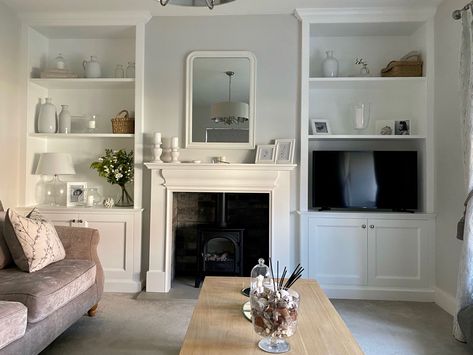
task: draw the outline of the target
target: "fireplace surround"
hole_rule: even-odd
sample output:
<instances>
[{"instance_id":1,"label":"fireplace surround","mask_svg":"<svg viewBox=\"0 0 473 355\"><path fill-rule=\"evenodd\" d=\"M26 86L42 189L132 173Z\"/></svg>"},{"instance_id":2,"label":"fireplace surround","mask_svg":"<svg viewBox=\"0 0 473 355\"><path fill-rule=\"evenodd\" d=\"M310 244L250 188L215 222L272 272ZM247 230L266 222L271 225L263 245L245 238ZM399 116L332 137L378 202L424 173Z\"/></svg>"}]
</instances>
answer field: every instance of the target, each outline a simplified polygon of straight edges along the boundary
<instances>
[{"instance_id":1,"label":"fireplace surround","mask_svg":"<svg viewBox=\"0 0 473 355\"><path fill-rule=\"evenodd\" d=\"M173 232L173 192L224 192L247 193L269 193L269 214L270 256L284 265L291 266L295 260L291 260L290 221L290 174L296 165L256 164L182 164L146 163L147 168L151 170L151 194L150 217L149 269L146 276L146 292L169 292L171 287L174 243Z\"/></svg>"}]
</instances>

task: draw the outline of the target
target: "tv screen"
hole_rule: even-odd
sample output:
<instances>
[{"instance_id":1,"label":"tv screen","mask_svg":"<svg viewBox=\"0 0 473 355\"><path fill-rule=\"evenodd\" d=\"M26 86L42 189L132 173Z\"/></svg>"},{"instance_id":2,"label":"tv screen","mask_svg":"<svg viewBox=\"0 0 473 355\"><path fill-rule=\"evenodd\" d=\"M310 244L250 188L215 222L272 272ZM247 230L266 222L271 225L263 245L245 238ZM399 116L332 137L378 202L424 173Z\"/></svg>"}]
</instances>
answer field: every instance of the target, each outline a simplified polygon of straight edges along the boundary
<instances>
[{"instance_id":1,"label":"tv screen","mask_svg":"<svg viewBox=\"0 0 473 355\"><path fill-rule=\"evenodd\" d=\"M354 209L416 210L418 206L417 151L313 151L312 180L312 206L316 208L329 209L339 209L343 208Z\"/></svg>"}]
</instances>

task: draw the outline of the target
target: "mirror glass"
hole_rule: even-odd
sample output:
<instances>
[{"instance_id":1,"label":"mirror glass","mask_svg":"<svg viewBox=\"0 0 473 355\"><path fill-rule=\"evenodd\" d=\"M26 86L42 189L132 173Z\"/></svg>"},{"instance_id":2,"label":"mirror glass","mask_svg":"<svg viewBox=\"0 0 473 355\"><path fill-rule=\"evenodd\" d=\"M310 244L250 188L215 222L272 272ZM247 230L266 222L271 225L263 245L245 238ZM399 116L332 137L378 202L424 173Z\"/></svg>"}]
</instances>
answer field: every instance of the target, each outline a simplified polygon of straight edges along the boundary
<instances>
[{"instance_id":1,"label":"mirror glass","mask_svg":"<svg viewBox=\"0 0 473 355\"><path fill-rule=\"evenodd\" d=\"M254 83L255 79L254 72L254 57L246 52L194 52L188 60L188 84L187 123L188 127L187 138L187 147L205 148L221 146L227 148L243 148L250 149L254 148Z\"/></svg>"}]
</instances>

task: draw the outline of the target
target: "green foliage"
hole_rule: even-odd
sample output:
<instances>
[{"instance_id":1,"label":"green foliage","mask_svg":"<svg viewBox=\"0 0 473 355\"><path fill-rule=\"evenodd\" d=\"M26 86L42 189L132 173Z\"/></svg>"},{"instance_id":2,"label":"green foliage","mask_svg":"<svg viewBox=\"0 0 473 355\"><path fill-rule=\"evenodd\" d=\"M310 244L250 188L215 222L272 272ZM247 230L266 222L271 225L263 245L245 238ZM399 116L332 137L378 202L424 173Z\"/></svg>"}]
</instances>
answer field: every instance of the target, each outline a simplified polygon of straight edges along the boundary
<instances>
[{"instance_id":1,"label":"green foliage","mask_svg":"<svg viewBox=\"0 0 473 355\"><path fill-rule=\"evenodd\" d=\"M133 181L134 175L134 160L133 151L127 152L121 149L117 151L110 149L105 149L105 155L101 157L90 165L90 168L97 170L100 176L106 178L110 184L117 184L122 186L129 182Z\"/></svg>"}]
</instances>

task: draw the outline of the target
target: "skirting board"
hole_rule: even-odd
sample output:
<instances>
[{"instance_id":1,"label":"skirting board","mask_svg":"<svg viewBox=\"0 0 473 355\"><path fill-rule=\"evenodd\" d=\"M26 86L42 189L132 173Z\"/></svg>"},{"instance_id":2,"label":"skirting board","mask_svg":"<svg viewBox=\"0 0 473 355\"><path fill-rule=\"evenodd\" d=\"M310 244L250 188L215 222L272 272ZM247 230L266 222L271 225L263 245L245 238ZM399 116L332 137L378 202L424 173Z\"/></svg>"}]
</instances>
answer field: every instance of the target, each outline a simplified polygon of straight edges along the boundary
<instances>
[{"instance_id":1,"label":"skirting board","mask_svg":"<svg viewBox=\"0 0 473 355\"><path fill-rule=\"evenodd\" d=\"M104 292L111 292L128 293L132 293L141 292L143 288L143 281L116 280L107 279L104 284Z\"/></svg>"},{"instance_id":2,"label":"skirting board","mask_svg":"<svg viewBox=\"0 0 473 355\"><path fill-rule=\"evenodd\" d=\"M435 288L435 303L447 312L453 316L457 311L457 305L456 298L443 290L439 288Z\"/></svg>"},{"instance_id":3,"label":"skirting board","mask_svg":"<svg viewBox=\"0 0 473 355\"><path fill-rule=\"evenodd\" d=\"M427 302L434 302L435 298L435 291L432 289L412 289L390 288L364 287L327 285L321 284L322 288L329 298L338 299L353 299L376 300L408 301Z\"/></svg>"}]
</instances>

